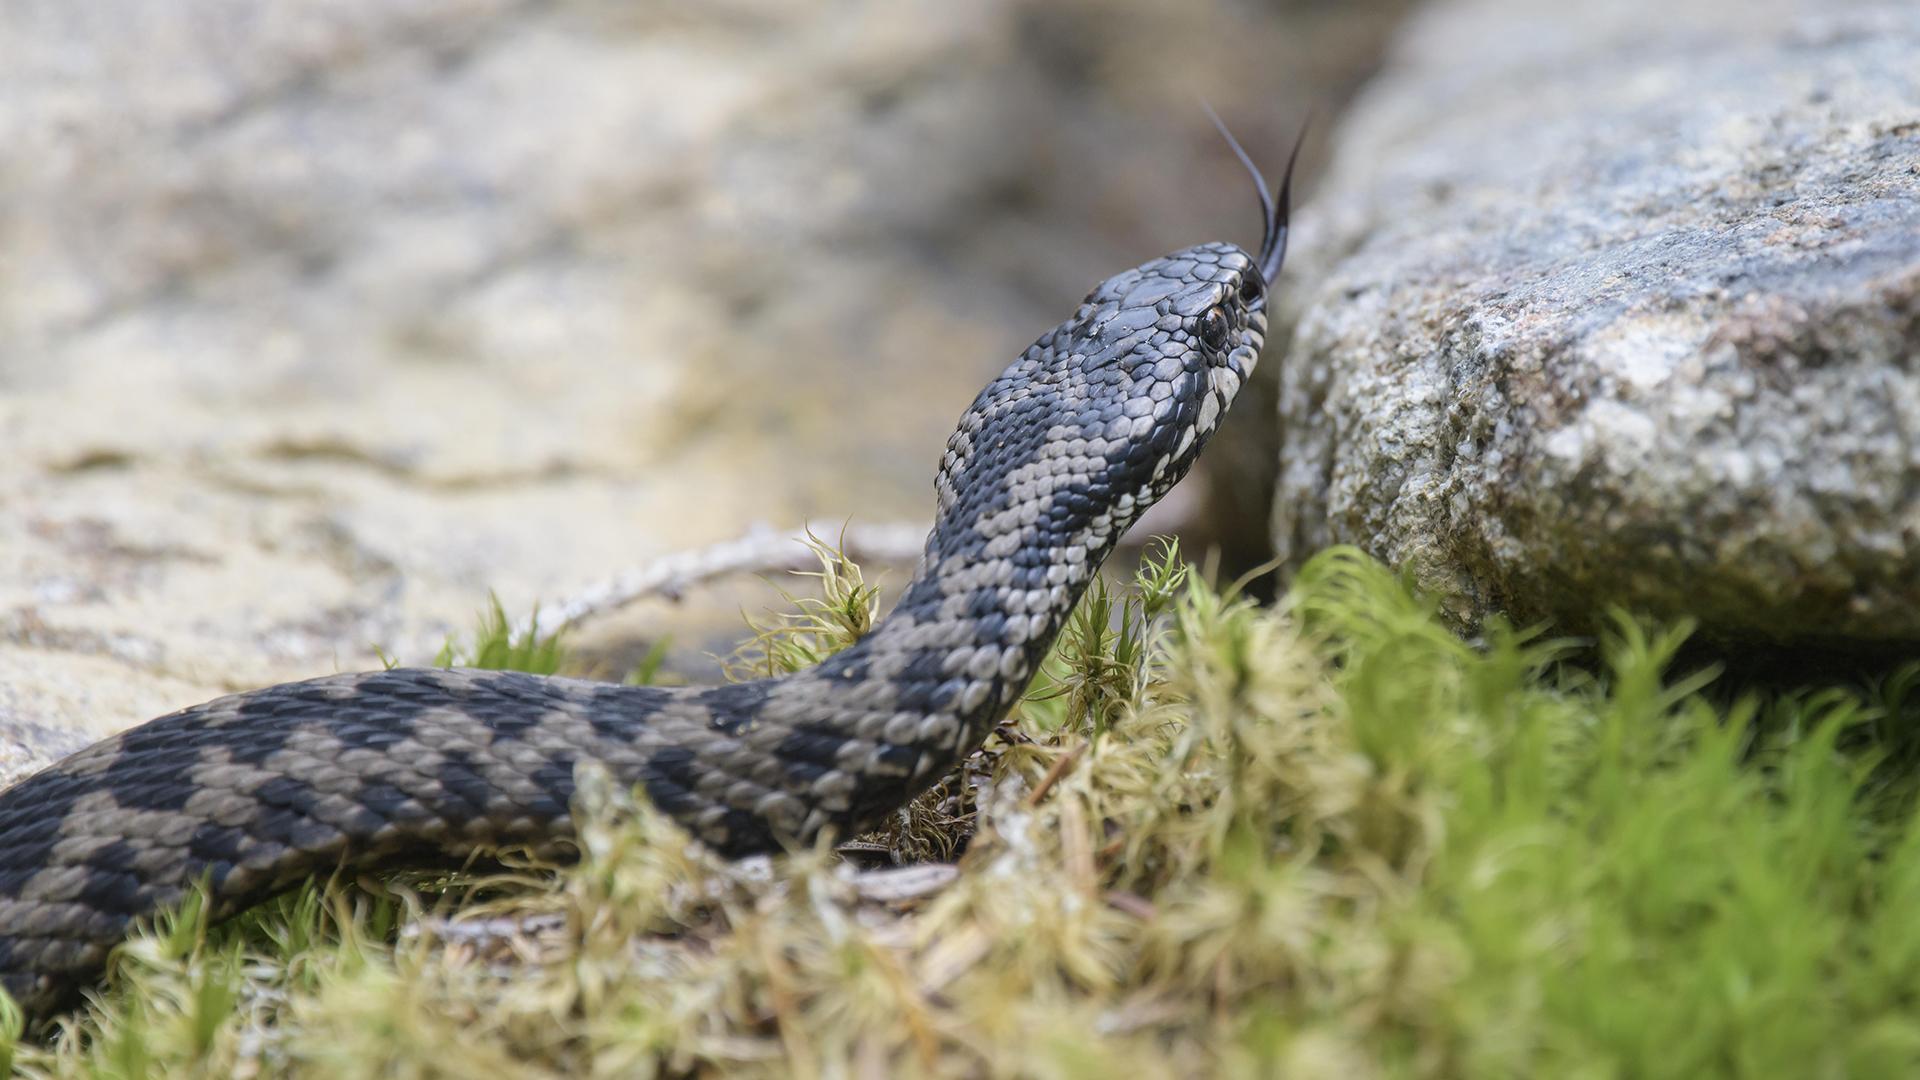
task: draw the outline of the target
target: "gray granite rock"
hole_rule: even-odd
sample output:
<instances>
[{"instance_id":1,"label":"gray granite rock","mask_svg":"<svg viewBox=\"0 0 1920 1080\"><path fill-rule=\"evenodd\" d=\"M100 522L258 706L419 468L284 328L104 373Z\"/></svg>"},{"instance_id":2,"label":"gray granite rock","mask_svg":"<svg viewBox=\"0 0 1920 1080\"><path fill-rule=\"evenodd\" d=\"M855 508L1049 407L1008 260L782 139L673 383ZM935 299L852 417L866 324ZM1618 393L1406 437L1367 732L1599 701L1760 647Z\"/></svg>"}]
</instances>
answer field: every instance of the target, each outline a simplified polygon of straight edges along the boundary
<instances>
[{"instance_id":1,"label":"gray granite rock","mask_svg":"<svg viewBox=\"0 0 1920 1080\"><path fill-rule=\"evenodd\" d=\"M1699 617L1710 633L1730 639L1920 642L1920 10L1910 5L1637 1L1576 7L1531 0L1450 0L1426 10L1404 29L1397 55L1344 123L1302 242L1292 344L1280 362L1275 544L1293 565L1327 544L1345 541L1412 568L1466 622L1495 611L1589 627L1608 604Z\"/></svg>"}]
</instances>

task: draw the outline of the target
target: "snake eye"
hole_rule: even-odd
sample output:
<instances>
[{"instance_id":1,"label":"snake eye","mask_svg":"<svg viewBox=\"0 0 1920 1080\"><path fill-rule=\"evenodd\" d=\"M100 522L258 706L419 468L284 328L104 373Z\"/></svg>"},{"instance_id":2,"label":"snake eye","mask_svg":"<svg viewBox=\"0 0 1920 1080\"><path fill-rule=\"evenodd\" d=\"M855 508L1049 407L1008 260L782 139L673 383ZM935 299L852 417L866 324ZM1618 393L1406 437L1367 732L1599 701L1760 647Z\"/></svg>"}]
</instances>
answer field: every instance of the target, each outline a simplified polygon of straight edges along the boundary
<instances>
[{"instance_id":1,"label":"snake eye","mask_svg":"<svg viewBox=\"0 0 1920 1080\"><path fill-rule=\"evenodd\" d=\"M1228 333L1227 319L1221 309L1216 307L1208 310L1202 317L1199 327L1200 340L1209 347L1215 349L1223 348L1226 344Z\"/></svg>"},{"instance_id":2,"label":"snake eye","mask_svg":"<svg viewBox=\"0 0 1920 1080\"><path fill-rule=\"evenodd\" d=\"M1260 274L1254 268L1249 268L1243 272L1239 290L1239 296L1243 303L1250 305L1260 298L1264 290L1264 282Z\"/></svg>"}]
</instances>

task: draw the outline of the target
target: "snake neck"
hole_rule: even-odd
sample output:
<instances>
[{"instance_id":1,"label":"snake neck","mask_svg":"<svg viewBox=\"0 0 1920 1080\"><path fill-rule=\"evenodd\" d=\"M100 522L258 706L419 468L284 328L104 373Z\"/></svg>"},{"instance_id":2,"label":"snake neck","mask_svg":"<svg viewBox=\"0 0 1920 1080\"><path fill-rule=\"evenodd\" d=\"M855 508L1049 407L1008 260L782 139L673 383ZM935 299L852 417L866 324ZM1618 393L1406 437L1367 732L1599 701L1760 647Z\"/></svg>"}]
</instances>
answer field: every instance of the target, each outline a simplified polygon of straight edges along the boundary
<instances>
[{"instance_id":1,"label":"snake neck","mask_svg":"<svg viewBox=\"0 0 1920 1080\"><path fill-rule=\"evenodd\" d=\"M895 687L898 706L930 715L950 715L960 724L962 745L972 736L983 737L1023 695L1031 678L1113 545L1108 542L1096 548L1074 548L1046 556L1022 553L1034 566L1020 566L1012 560L949 560L930 552L891 613L857 644L823 664L818 671L825 680L876 677Z\"/></svg>"},{"instance_id":2,"label":"snake neck","mask_svg":"<svg viewBox=\"0 0 1920 1080\"><path fill-rule=\"evenodd\" d=\"M798 722L797 740L828 732L807 717L834 715L833 733L842 740L840 761L869 778L891 777L898 783L869 785L842 825L870 824L867 809L897 806L901 797L925 788L974 750L1024 695L1033 676L1132 515L1069 531L1055 545L1029 545L995 555L982 550L951 550L956 531L936 529L920 565L894 609L860 642L792 679L765 699L763 713L777 723L788 713ZM836 702L832 711L808 707L828 698Z\"/></svg>"},{"instance_id":3,"label":"snake neck","mask_svg":"<svg viewBox=\"0 0 1920 1080\"><path fill-rule=\"evenodd\" d=\"M1053 339L1049 335L981 394L950 440L936 482L938 515L919 566L892 612L861 642L755 700L760 717L790 732L774 756L831 769L826 786L839 787L839 775L861 776L860 790L843 802L831 789L814 802L829 813L809 817L803 835L829 820L844 828L863 827L943 775L982 742L1020 698L1089 584L1128 527L1184 476L1198 445L1157 435L1144 441L1122 435L1117 426L1146 423L1085 405L1083 385L1045 376Z\"/></svg>"}]
</instances>

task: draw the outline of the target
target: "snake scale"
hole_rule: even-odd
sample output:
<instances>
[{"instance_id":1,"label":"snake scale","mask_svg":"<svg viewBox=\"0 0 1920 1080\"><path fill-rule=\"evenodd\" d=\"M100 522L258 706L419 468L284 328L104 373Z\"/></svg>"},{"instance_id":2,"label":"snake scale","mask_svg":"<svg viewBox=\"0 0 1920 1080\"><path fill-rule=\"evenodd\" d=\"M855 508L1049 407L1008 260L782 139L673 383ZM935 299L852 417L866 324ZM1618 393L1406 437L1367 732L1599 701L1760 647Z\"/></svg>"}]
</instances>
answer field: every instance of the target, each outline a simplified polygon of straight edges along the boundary
<instances>
[{"instance_id":1,"label":"snake scale","mask_svg":"<svg viewBox=\"0 0 1920 1080\"><path fill-rule=\"evenodd\" d=\"M1126 529L1186 474L1256 364L1266 329L1266 292L1284 262L1292 159L1276 194L1228 135L1259 189L1265 229L1257 258L1231 243L1201 243L1108 278L979 394L948 441L936 478L937 514L920 563L893 611L862 640L813 668L780 678L706 688L654 688L484 670L402 669L325 677L237 694L161 717L90 746L0 793L0 983L33 1021L45 1021L97 975L129 929L204 880L218 919L318 874L438 862L508 845L549 849L568 835L576 763L596 760L716 851L735 857L871 828L970 754L1017 700L1079 597Z\"/></svg>"}]
</instances>

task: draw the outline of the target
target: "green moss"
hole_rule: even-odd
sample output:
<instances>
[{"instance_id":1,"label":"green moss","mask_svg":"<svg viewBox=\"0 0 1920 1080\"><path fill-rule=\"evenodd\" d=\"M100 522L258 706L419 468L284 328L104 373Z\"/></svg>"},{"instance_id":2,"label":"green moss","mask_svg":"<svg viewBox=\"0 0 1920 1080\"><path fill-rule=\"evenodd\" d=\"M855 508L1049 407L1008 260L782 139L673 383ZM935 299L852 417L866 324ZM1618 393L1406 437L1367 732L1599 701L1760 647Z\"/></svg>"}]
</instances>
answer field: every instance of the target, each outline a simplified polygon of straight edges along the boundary
<instances>
[{"instance_id":1,"label":"green moss","mask_svg":"<svg viewBox=\"0 0 1920 1080\"><path fill-rule=\"evenodd\" d=\"M724 673L729 680L740 681L784 675L809 667L858 640L872 627L878 614L879 588L866 582L861 568L845 556L840 547L807 533L805 543L820 563L820 570L800 572L798 576L816 579L820 596L795 595L783 589L778 592L791 610L775 612L762 617L747 616L751 636L722 661Z\"/></svg>"},{"instance_id":2,"label":"green moss","mask_svg":"<svg viewBox=\"0 0 1920 1080\"><path fill-rule=\"evenodd\" d=\"M13 1044L0 1011L0 1047L28 1075L278 1072L312 1075L1193 1075L1521 1076L1908 1075L1920 1064L1920 835L1912 816L1911 667L1867 688L1811 687L1763 698L1674 667L1687 630L1617 618L1600 642L1566 642L1494 625L1473 645L1446 631L1427 600L1357 553L1334 550L1313 561L1281 604L1265 610L1213 589L1167 552L1130 587L1095 593L1049 663L1021 717L975 764L958 812L917 825L965 849L951 882L906 898L822 848L746 866L717 862L601 773L581 775L581 864L460 885L310 888L210 932L189 908L126 946L113 987L49 1044ZM857 573L825 549L825 597L759 629L747 670L787 670L851 641L872 611Z\"/></svg>"},{"instance_id":3,"label":"green moss","mask_svg":"<svg viewBox=\"0 0 1920 1080\"><path fill-rule=\"evenodd\" d=\"M559 671L566 656L561 634L542 635L534 631L516 631L497 596L489 595L489 606L481 615L473 638L464 642L449 637L432 663L437 667L460 666L496 670L510 670L549 675Z\"/></svg>"}]
</instances>

